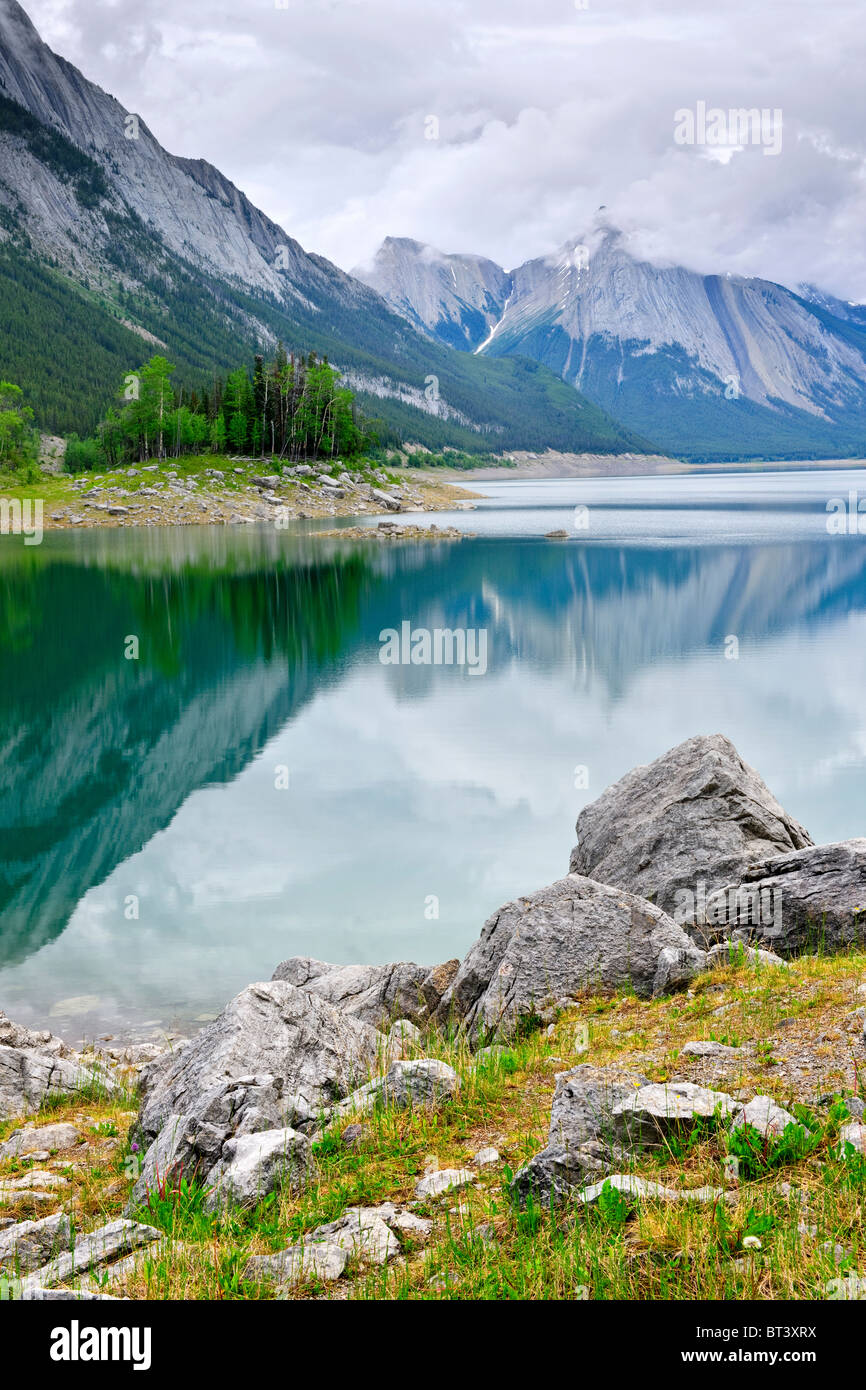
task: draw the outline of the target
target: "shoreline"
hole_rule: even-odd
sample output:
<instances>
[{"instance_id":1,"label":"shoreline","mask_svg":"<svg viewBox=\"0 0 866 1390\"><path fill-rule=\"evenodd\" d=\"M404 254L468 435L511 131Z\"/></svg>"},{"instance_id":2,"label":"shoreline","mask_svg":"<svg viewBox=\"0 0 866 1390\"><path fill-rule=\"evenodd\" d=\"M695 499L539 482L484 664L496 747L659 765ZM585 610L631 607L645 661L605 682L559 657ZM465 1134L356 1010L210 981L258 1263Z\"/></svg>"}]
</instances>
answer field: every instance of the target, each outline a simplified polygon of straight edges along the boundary
<instances>
[{"instance_id":1,"label":"shoreline","mask_svg":"<svg viewBox=\"0 0 866 1390\"><path fill-rule=\"evenodd\" d=\"M42 531L136 528L199 525L245 526L267 522L283 530L296 521L351 517L370 517L471 509L478 494L447 479L434 479L415 470L347 469L335 464L332 471L307 464L284 470L270 460L205 457L193 459L183 458L119 468L99 475L47 473L34 482L2 490L7 498L43 503Z\"/></svg>"},{"instance_id":2,"label":"shoreline","mask_svg":"<svg viewBox=\"0 0 866 1390\"><path fill-rule=\"evenodd\" d=\"M866 460L814 460L773 463L693 465L661 456L615 455L569 455L550 452L542 456L513 454L515 465L474 469L354 468L301 465L280 470L276 461L204 456L133 465L102 474L69 475L49 470L34 482L15 485L9 474L0 483L5 502L42 503L42 531L158 528L180 526L247 526L266 522L286 531L292 522L352 518L382 519L400 515L472 510L485 494L472 490L472 482L593 480L598 479L863 470ZM341 538L339 527L330 537Z\"/></svg>"},{"instance_id":3,"label":"shoreline","mask_svg":"<svg viewBox=\"0 0 866 1390\"><path fill-rule=\"evenodd\" d=\"M544 455L518 451L504 457L514 460L514 464L465 470L442 470L450 477L462 476L470 482L517 480L549 480L588 479L770 473L824 470L856 470L866 468L866 459L830 459L763 461L732 461L697 464L662 455L640 455L628 453L621 455L573 454L547 451Z\"/></svg>"}]
</instances>

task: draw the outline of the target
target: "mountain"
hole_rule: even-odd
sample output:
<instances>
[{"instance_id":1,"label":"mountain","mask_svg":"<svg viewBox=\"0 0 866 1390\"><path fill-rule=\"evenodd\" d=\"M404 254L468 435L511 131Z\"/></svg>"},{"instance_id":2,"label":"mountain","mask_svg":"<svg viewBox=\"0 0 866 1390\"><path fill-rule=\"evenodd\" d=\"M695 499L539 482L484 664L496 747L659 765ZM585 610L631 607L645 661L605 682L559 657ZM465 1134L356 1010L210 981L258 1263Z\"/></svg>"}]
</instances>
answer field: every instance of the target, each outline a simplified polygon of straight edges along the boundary
<instances>
[{"instance_id":1,"label":"mountain","mask_svg":"<svg viewBox=\"0 0 866 1390\"><path fill-rule=\"evenodd\" d=\"M356 268L352 273L375 289L406 319L441 342L462 350L475 349L500 319L511 288L511 277L494 262L479 256L446 255L412 239L387 237L369 267Z\"/></svg>"},{"instance_id":2,"label":"mountain","mask_svg":"<svg viewBox=\"0 0 866 1390\"><path fill-rule=\"evenodd\" d=\"M623 423L653 438L661 449L693 458L851 456L866 452L866 310L808 289L799 294L767 280L702 274L677 266L656 266L631 254L623 233L602 223L586 239L569 242L555 255L531 260L508 274L474 256L442 256L419 243L385 241L369 271L359 271L397 310L440 342L454 343L459 331L474 354L499 357L520 353L543 363Z\"/></svg>"},{"instance_id":3,"label":"mountain","mask_svg":"<svg viewBox=\"0 0 866 1390\"><path fill-rule=\"evenodd\" d=\"M42 427L59 430L91 428L126 372L157 350L176 362L180 382L199 386L260 349L267 353L281 340L292 349L325 353L359 395L363 409L384 421L384 437L479 451L547 446L608 452L643 449L643 439L617 425L601 408L563 388L556 376L534 360L482 361L453 351L394 312L374 290L303 248L260 211L223 174L203 160L179 158L164 150L145 123L47 47L16 0L0 2L0 373L22 385Z\"/></svg>"}]
</instances>

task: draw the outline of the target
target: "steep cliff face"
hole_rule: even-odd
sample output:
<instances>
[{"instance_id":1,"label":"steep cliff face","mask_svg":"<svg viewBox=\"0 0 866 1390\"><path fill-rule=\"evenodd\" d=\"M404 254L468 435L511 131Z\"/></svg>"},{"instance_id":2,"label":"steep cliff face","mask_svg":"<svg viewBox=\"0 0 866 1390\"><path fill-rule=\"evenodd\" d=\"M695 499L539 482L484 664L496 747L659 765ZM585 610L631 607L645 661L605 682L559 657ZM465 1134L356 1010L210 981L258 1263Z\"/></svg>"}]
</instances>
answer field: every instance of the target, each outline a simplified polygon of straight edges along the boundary
<instances>
[{"instance_id":1,"label":"steep cliff face","mask_svg":"<svg viewBox=\"0 0 866 1390\"><path fill-rule=\"evenodd\" d=\"M17 0L0 0L0 90L50 129L56 130L97 160L108 175L114 205L121 202L159 233L166 246L181 256L189 257L219 274L283 297L289 284L317 285L347 297L366 298L350 278L329 263L306 256L302 248L249 202L234 185L206 161L177 158L163 149L139 114L132 113L45 45ZM37 225L49 237L53 231L50 203L45 199L33 203ZM26 183L11 185L26 204L30 203Z\"/></svg>"},{"instance_id":2,"label":"steep cliff face","mask_svg":"<svg viewBox=\"0 0 866 1390\"><path fill-rule=\"evenodd\" d=\"M711 456L730 450L780 455L821 449L854 452L866 445L866 315L812 291L810 298L768 281L720 275L702 275L679 266L657 266L633 256L622 234L604 225L551 256L531 260L507 275L485 263L474 290L466 283L476 261L470 257L445 257L443 263L460 262L462 278L458 303L433 252L417 243L401 243L399 256L385 246L377 259L385 269L368 275L398 312L414 316L431 334L451 341L457 308L488 296L489 305L501 304L500 315L475 322L466 346L491 357L519 353L535 358L629 425L640 428L666 448Z\"/></svg>"},{"instance_id":3,"label":"steep cliff face","mask_svg":"<svg viewBox=\"0 0 866 1390\"><path fill-rule=\"evenodd\" d=\"M480 256L445 255L413 239L387 237L370 266L356 268L352 273L375 289L400 313L417 327L451 346L465 350L477 347L501 318L512 285L510 276L492 261Z\"/></svg>"},{"instance_id":4,"label":"steep cliff face","mask_svg":"<svg viewBox=\"0 0 866 1390\"><path fill-rule=\"evenodd\" d=\"M573 345L561 374L579 386L587 368L583 347L597 337L630 347L631 355L656 354L666 348L680 348L695 365L694 377L678 385L701 391L701 372L708 372L722 383L735 382L741 395L761 405L779 402L827 419L831 410L862 402L866 380L866 342L856 345L830 328L797 296L770 281L722 276L704 276L680 267L656 267L632 257L620 235L609 230L585 243L571 242L557 256L527 263L514 273L514 295L490 345L518 344L532 328L543 325L561 330Z\"/></svg>"}]
</instances>

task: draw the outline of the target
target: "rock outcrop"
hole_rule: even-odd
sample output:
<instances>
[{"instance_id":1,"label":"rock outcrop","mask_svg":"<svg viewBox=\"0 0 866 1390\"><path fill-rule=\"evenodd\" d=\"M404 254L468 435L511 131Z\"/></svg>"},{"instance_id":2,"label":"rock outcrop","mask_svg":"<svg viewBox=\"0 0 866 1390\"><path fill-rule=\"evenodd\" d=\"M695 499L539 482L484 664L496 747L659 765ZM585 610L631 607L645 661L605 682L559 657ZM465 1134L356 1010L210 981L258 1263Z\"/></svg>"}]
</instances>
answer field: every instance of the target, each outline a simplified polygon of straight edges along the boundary
<instances>
[{"instance_id":1,"label":"rock outcrop","mask_svg":"<svg viewBox=\"0 0 866 1390\"><path fill-rule=\"evenodd\" d=\"M278 1186L300 1189L307 1185L312 1169L312 1151L309 1139L288 1127L238 1136L227 1140L223 1146L220 1159L210 1173L207 1204L212 1210L231 1205L251 1208Z\"/></svg>"},{"instance_id":2,"label":"rock outcrop","mask_svg":"<svg viewBox=\"0 0 866 1390\"><path fill-rule=\"evenodd\" d=\"M435 1012L443 994L457 973L460 961L454 960L432 967L406 962L382 965L334 965L306 957L294 957L280 963L272 979L286 981L325 1000L336 1008L377 1028L388 1028L397 1019L404 1019L416 1025L425 1021Z\"/></svg>"},{"instance_id":3,"label":"rock outcrop","mask_svg":"<svg viewBox=\"0 0 866 1390\"><path fill-rule=\"evenodd\" d=\"M799 1123L794 1115L784 1109L769 1096L757 1095L747 1105L736 1107L730 1128L732 1133L748 1125L757 1130L762 1138L778 1138L782 1136L789 1125L795 1125Z\"/></svg>"},{"instance_id":4,"label":"rock outcrop","mask_svg":"<svg viewBox=\"0 0 866 1390\"><path fill-rule=\"evenodd\" d=\"M438 1059L421 1058L413 1060L398 1060L391 1065L385 1075L370 1082L352 1093L323 1116L328 1121L353 1113L370 1111L379 1105L396 1109L433 1108L456 1094L460 1086L460 1078L452 1067Z\"/></svg>"},{"instance_id":5,"label":"rock outcrop","mask_svg":"<svg viewBox=\"0 0 866 1390\"><path fill-rule=\"evenodd\" d=\"M473 1036L485 1032L512 1035L521 1021L536 1016L547 1022L559 1008L566 1007L586 988L615 988L628 984L642 997L682 985L703 967L704 956L670 918L647 900L576 874L572 874L535 893L507 904L487 920L478 943L469 951L436 1013L442 1023L453 1017L463 1022Z\"/></svg>"},{"instance_id":6,"label":"rock outcrop","mask_svg":"<svg viewBox=\"0 0 866 1390\"><path fill-rule=\"evenodd\" d=\"M144 1098L138 1122L144 1134L154 1138L170 1114L198 1112L204 1097L222 1093L226 1108L234 1114L245 1104L260 1104L269 1113L273 1104L297 1094L309 1107L324 1107L339 1100L371 1075L376 1063L379 1040L376 1031L309 992L282 980L249 985L177 1055L161 1059L143 1074ZM251 1098L232 1097L226 1089L261 1076L272 1078L259 1091L273 1090L276 1101L263 1094Z\"/></svg>"},{"instance_id":7,"label":"rock outcrop","mask_svg":"<svg viewBox=\"0 0 866 1390\"><path fill-rule=\"evenodd\" d=\"M46 1046L14 1046L0 1045L0 1122L37 1111L49 1094L90 1092L97 1087L109 1092L114 1089L113 1079L105 1069L97 1064L86 1064L74 1055L63 1056L50 1044Z\"/></svg>"},{"instance_id":8,"label":"rock outcrop","mask_svg":"<svg viewBox=\"0 0 866 1390\"><path fill-rule=\"evenodd\" d=\"M738 925L751 931L784 957L802 951L831 950L866 943L866 838L856 838L845 841L811 847L751 863L736 883L728 884L723 896L738 915Z\"/></svg>"},{"instance_id":9,"label":"rock outcrop","mask_svg":"<svg viewBox=\"0 0 866 1390\"><path fill-rule=\"evenodd\" d=\"M74 1125L67 1123L59 1123L40 1126L30 1125L23 1128L14 1130L0 1146L0 1161L13 1157L27 1156L40 1152L53 1152L71 1149L81 1143L83 1136Z\"/></svg>"},{"instance_id":10,"label":"rock outcrop","mask_svg":"<svg viewBox=\"0 0 866 1390\"><path fill-rule=\"evenodd\" d=\"M607 1172L617 1153L613 1115L615 1107L648 1082L644 1075L615 1066L599 1067L583 1064L557 1075L546 1148L534 1157L515 1174L511 1188L524 1204L531 1196L542 1205L563 1200L589 1176Z\"/></svg>"},{"instance_id":11,"label":"rock outcrop","mask_svg":"<svg viewBox=\"0 0 866 1390\"><path fill-rule=\"evenodd\" d=\"M378 1207L350 1207L335 1221L319 1226L304 1236L300 1242L274 1255L252 1257L245 1267L244 1277L251 1281L276 1283L281 1290L287 1290L304 1279L314 1278L323 1282L332 1282L341 1277L350 1261L369 1266L384 1265L401 1252L400 1232L422 1241L429 1233L433 1223L391 1203L384 1203Z\"/></svg>"},{"instance_id":12,"label":"rock outcrop","mask_svg":"<svg viewBox=\"0 0 866 1390\"><path fill-rule=\"evenodd\" d=\"M586 1206L596 1206L606 1189L614 1191L629 1205L646 1199L672 1203L696 1202L703 1204L715 1202L726 1197L724 1189L705 1186L693 1189L673 1189L661 1184L629 1174L611 1174L606 1178L587 1187L577 1194L578 1200Z\"/></svg>"},{"instance_id":13,"label":"rock outcrop","mask_svg":"<svg viewBox=\"0 0 866 1390\"><path fill-rule=\"evenodd\" d=\"M0 1232L0 1271L11 1271L15 1273L28 1273L43 1267L65 1248L69 1246L71 1234L70 1219L64 1213L56 1213L39 1220L22 1221Z\"/></svg>"},{"instance_id":14,"label":"rock outcrop","mask_svg":"<svg viewBox=\"0 0 866 1390\"><path fill-rule=\"evenodd\" d=\"M753 862L807 848L813 844L806 830L783 809L755 770L745 763L727 737L720 735L691 737L646 766L633 769L582 811L577 822L578 843L571 856L570 870L649 898L682 925L704 921L703 902L719 889L742 878Z\"/></svg>"},{"instance_id":15,"label":"rock outcrop","mask_svg":"<svg viewBox=\"0 0 866 1390\"><path fill-rule=\"evenodd\" d=\"M615 1106L612 1117L615 1134L620 1143L632 1149L662 1148L672 1136L683 1137L699 1126L723 1121L736 1112L737 1104L730 1095L686 1081L677 1081L660 1084L649 1084L638 1089Z\"/></svg>"},{"instance_id":16,"label":"rock outcrop","mask_svg":"<svg viewBox=\"0 0 866 1390\"><path fill-rule=\"evenodd\" d=\"M144 1201L153 1187L184 1174L204 1181L215 1169L228 1190L233 1183L226 1171L236 1164L235 1174L245 1190L255 1181L264 1182L264 1172L244 1147L231 1144L247 1135L315 1127L317 1115L342 1098L374 1071L382 1037L373 1029L283 980L248 986L178 1054L160 1059L143 1073L144 1097L135 1130L148 1147L131 1199L131 1208ZM269 1180L278 1178L279 1159L273 1152L266 1164ZM304 1164L289 1162L291 1181L299 1181ZM249 1161L252 1176L240 1174ZM291 1141L295 1157L303 1146Z\"/></svg>"},{"instance_id":17,"label":"rock outcrop","mask_svg":"<svg viewBox=\"0 0 866 1390\"><path fill-rule=\"evenodd\" d=\"M73 1050L58 1037L45 1030L33 1030L10 1019L4 1011L0 1010L0 1046L18 1049L34 1049L65 1057L74 1057Z\"/></svg>"},{"instance_id":18,"label":"rock outcrop","mask_svg":"<svg viewBox=\"0 0 866 1390\"><path fill-rule=\"evenodd\" d=\"M51 1288L68 1282L76 1276L96 1266L101 1265L119 1256L159 1240L162 1233L154 1228L120 1218L88 1234L77 1235L69 1250L58 1255L23 1281L23 1298L37 1289Z\"/></svg>"}]
</instances>

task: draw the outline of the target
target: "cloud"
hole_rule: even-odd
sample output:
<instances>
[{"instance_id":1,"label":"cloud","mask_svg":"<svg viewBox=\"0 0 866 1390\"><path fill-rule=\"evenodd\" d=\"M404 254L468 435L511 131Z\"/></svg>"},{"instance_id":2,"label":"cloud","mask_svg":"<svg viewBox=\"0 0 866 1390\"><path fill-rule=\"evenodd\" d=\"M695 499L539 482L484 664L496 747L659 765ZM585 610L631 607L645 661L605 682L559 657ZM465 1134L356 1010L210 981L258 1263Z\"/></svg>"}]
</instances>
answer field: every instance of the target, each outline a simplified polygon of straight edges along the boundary
<instances>
[{"instance_id":1,"label":"cloud","mask_svg":"<svg viewBox=\"0 0 866 1390\"><path fill-rule=\"evenodd\" d=\"M866 215L866 41L857 0L789 0L785 7L701 0L590 0L585 10L567 0L471 0L362 0L291 0L284 10L272 0L191 0L181 9L164 0L29 0L29 12L49 43L145 119L169 150L214 162L304 245L348 268L369 258L385 235L411 236L450 251L480 252L510 268L583 233L601 203L643 253L703 270L755 274L793 284L812 281L847 299L866 299L866 250L861 231ZM782 151L770 159L756 145L712 150L674 144L674 112L701 102L724 108L782 110Z\"/></svg>"}]
</instances>

